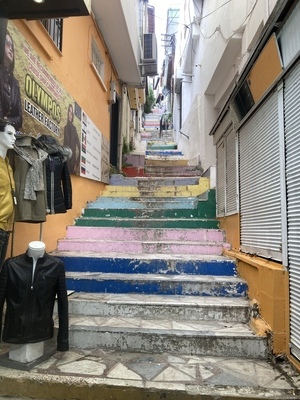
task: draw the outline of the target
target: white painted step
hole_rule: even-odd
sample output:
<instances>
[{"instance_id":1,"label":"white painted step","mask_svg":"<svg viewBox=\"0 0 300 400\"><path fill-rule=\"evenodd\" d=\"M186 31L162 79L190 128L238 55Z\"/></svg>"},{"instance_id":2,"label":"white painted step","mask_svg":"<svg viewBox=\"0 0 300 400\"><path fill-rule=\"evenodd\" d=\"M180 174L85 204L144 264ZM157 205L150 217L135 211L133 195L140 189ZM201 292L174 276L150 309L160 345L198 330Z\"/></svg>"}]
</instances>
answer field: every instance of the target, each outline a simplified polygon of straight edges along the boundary
<instances>
[{"instance_id":1,"label":"white painted step","mask_svg":"<svg viewBox=\"0 0 300 400\"><path fill-rule=\"evenodd\" d=\"M223 298L208 296L204 297L194 296L168 296L137 294L130 294L86 293L80 292L69 295L69 311L72 316L83 315L110 317L139 317L160 319L173 318L184 321L207 320L215 320L233 322L247 323L249 319L249 300L242 298Z\"/></svg>"},{"instance_id":2,"label":"white painted step","mask_svg":"<svg viewBox=\"0 0 300 400\"><path fill-rule=\"evenodd\" d=\"M183 321L169 318L165 320L150 318L140 318L115 316L111 317L95 317L83 315L75 316L71 315L69 333L71 346L83 349L87 349L100 347L106 349L124 351L153 352L157 353L164 352L176 352L180 354L187 354L250 358L265 359L268 355L267 337L257 337L246 324L218 321Z\"/></svg>"}]
</instances>

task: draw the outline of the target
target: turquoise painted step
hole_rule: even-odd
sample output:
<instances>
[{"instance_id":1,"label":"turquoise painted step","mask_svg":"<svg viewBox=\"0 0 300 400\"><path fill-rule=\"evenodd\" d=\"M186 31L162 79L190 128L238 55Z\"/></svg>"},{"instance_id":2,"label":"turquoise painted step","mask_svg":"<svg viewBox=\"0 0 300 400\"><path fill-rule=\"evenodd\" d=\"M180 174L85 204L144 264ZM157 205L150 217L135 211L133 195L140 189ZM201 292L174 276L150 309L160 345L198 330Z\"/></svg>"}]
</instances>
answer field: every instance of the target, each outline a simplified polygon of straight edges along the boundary
<instances>
[{"instance_id":1,"label":"turquoise painted step","mask_svg":"<svg viewBox=\"0 0 300 400\"><path fill-rule=\"evenodd\" d=\"M156 219L161 218L176 218L180 219L205 218L211 219L216 217L215 200L215 190L211 190L195 199L196 207L175 208L174 205L182 204L182 202L177 203L170 201L173 207L165 207L164 202L158 203L154 203L157 207L146 208L141 206L133 207L134 202L127 199L127 203L124 199L120 204L120 208L114 207L110 208L101 206L101 198L98 198L95 202L91 202L83 212L83 217L94 218L105 218L109 217L122 218L152 218ZM109 204L108 200L103 200L103 204ZM126 206L130 203L130 207Z\"/></svg>"},{"instance_id":2,"label":"turquoise painted step","mask_svg":"<svg viewBox=\"0 0 300 400\"><path fill-rule=\"evenodd\" d=\"M106 208L115 209L134 209L132 208L140 209L155 208L162 207L165 209L174 209L178 208L183 209L193 209L197 207L198 201L195 197L181 197L163 198L165 197L148 198L146 199L142 197L133 198L117 197L110 198L110 197L101 196L94 201L87 204L85 208L97 208L102 209Z\"/></svg>"},{"instance_id":3,"label":"turquoise painted step","mask_svg":"<svg viewBox=\"0 0 300 400\"><path fill-rule=\"evenodd\" d=\"M183 218L179 220L178 218L172 219L157 219L135 218L110 218L112 217L104 218L95 218L81 217L75 220L75 226L83 226L124 227L156 228L182 228L191 229L195 228L214 229L219 229L219 222L215 219L200 219L202 218L185 219Z\"/></svg>"},{"instance_id":4,"label":"turquoise painted step","mask_svg":"<svg viewBox=\"0 0 300 400\"><path fill-rule=\"evenodd\" d=\"M177 144L158 144L160 143L154 144L150 144L148 141L147 148L149 150L168 150L177 149Z\"/></svg>"}]
</instances>

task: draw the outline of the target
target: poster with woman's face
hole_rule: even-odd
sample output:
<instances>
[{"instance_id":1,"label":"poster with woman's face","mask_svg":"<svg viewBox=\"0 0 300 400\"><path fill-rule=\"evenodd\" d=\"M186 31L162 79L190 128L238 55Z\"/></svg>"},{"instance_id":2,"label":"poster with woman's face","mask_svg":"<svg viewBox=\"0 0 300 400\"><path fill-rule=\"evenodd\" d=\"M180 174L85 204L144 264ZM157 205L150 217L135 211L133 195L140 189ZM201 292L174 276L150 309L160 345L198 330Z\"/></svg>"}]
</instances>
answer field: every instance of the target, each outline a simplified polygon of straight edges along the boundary
<instances>
[{"instance_id":1,"label":"poster with woman's face","mask_svg":"<svg viewBox=\"0 0 300 400\"><path fill-rule=\"evenodd\" d=\"M101 168L102 134L94 125L75 100L64 88L58 80L41 60L37 53L31 47L13 24L8 22L5 40L4 62L0 64L0 118L5 117L13 123L19 133L37 137L43 134L54 136L59 144L70 147L73 153L72 158L68 163L69 168L71 173L99 181L103 180Z\"/></svg>"}]
</instances>

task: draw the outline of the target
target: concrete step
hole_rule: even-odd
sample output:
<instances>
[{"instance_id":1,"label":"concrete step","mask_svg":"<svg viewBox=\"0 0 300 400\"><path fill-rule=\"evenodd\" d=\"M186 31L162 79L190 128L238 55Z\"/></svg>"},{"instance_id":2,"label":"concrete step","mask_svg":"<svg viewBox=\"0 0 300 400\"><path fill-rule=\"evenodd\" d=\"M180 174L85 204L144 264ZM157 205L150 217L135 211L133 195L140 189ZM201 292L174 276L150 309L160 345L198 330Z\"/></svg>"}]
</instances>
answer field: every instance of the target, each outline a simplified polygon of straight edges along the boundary
<instances>
[{"instance_id":1,"label":"concrete step","mask_svg":"<svg viewBox=\"0 0 300 400\"><path fill-rule=\"evenodd\" d=\"M69 298L69 313L74 316L83 315L90 316L143 318L148 319L153 318L157 320L175 319L178 321L219 321L249 323L249 300L242 298L233 298L185 296L176 296L144 295L138 294L132 295L100 293L78 293L74 292Z\"/></svg>"},{"instance_id":2,"label":"concrete step","mask_svg":"<svg viewBox=\"0 0 300 400\"><path fill-rule=\"evenodd\" d=\"M236 276L236 264L234 260L227 257L214 255L202 255L201 257L192 254L188 255L150 254L143 254L139 255L127 253L106 253L67 251L60 251L56 250L50 254L61 259L64 263L67 272L94 272L111 273L118 272L126 274L148 274L177 275L181 274L196 275L229 276Z\"/></svg>"},{"instance_id":3,"label":"concrete step","mask_svg":"<svg viewBox=\"0 0 300 400\"><path fill-rule=\"evenodd\" d=\"M212 207L211 204L203 203L198 207L193 209L179 208L174 209L154 208L147 208L143 209L139 208L128 208L123 209L109 208L84 208L82 215L83 217L92 218L105 218L109 217L114 218L126 218L153 219L171 219L178 218L178 220L185 219L187 220L197 218L205 218L212 219L216 217L215 207Z\"/></svg>"},{"instance_id":4,"label":"concrete step","mask_svg":"<svg viewBox=\"0 0 300 400\"><path fill-rule=\"evenodd\" d=\"M224 234L222 230L216 229L194 229L194 230L178 228L172 229L129 228L77 226L67 227L67 234L65 238L58 240L58 251L74 251L85 252L108 253L118 252L136 254L169 254L222 255L224 249L229 249L230 247L224 240Z\"/></svg>"},{"instance_id":5,"label":"concrete step","mask_svg":"<svg viewBox=\"0 0 300 400\"><path fill-rule=\"evenodd\" d=\"M160 241L158 240L169 241L193 241L224 242L225 240L224 231L219 229L196 229L192 231L188 229L187 230L179 228L171 229L163 229L131 228L112 228L114 229L103 227L82 227L73 225L67 227L66 239L78 239L87 238L93 240L118 240L122 241L139 240Z\"/></svg>"},{"instance_id":6,"label":"concrete step","mask_svg":"<svg viewBox=\"0 0 300 400\"><path fill-rule=\"evenodd\" d=\"M162 186L178 186L195 185L199 185L203 181L206 185L209 179L204 177L204 178L197 176L191 176L181 177L183 176L173 177L126 177L120 174L115 174L110 177L110 185L115 186L133 186L138 187L150 185L151 186L161 187Z\"/></svg>"},{"instance_id":7,"label":"concrete step","mask_svg":"<svg viewBox=\"0 0 300 400\"><path fill-rule=\"evenodd\" d=\"M94 317L83 315L70 315L70 345L81 349L100 348L111 350L126 351L130 352L137 351L141 353L150 352L160 353L169 352L175 352L179 354L187 354L226 357L238 357L264 359L268 358L268 337L257 337L250 329L247 324L218 321L180 321L175 318L164 320L152 318L114 317Z\"/></svg>"},{"instance_id":8,"label":"concrete step","mask_svg":"<svg viewBox=\"0 0 300 400\"><path fill-rule=\"evenodd\" d=\"M105 190L101 193L101 197L121 197L134 198L142 196L147 193L147 197L167 197L171 198L176 197L197 197L203 195L210 190L210 182L209 178L189 177L174 177L165 178L161 177L157 178L149 177L122 177L122 179L118 173L118 177L111 179L111 184L105 188Z\"/></svg>"},{"instance_id":9,"label":"concrete step","mask_svg":"<svg viewBox=\"0 0 300 400\"><path fill-rule=\"evenodd\" d=\"M148 142L147 145L147 151L152 150L163 151L173 150L177 150L177 144L173 142L174 143L168 142L169 143L164 142L160 142L158 141L156 142ZM175 153L171 152L170 155L172 155ZM178 153L178 154L182 155L182 152ZM166 153L169 154L169 152ZM147 152L146 154L148 154Z\"/></svg>"},{"instance_id":10,"label":"concrete step","mask_svg":"<svg viewBox=\"0 0 300 400\"><path fill-rule=\"evenodd\" d=\"M182 186L195 185L199 185L200 181L201 178L192 176L193 177L149 177L137 178L137 185L139 188L144 187L150 186L154 187L171 186Z\"/></svg>"},{"instance_id":11,"label":"concrete step","mask_svg":"<svg viewBox=\"0 0 300 400\"><path fill-rule=\"evenodd\" d=\"M253 400L295 400L300 398L300 386L299 375L293 366L286 361L274 362L252 358L238 357L226 357L198 356L191 354L178 354L173 352L155 353L152 349L149 353L129 352L123 352L103 349L98 347L84 350L73 347L67 352L57 353L44 362L29 371L10 368L0 367L1 382L0 389L0 400L27 400L31 399L44 400L54 399L59 400L90 400L94 399L111 400L156 400L160 399L171 400Z\"/></svg>"},{"instance_id":12,"label":"concrete step","mask_svg":"<svg viewBox=\"0 0 300 400\"><path fill-rule=\"evenodd\" d=\"M66 272L67 286L68 290L74 290L80 292L103 293L135 293L148 294L171 295L204 296L237 297L245 297L247 292L247 285L243 280L236 277L229 276L195 275L166 275L149 273L147 274L137 274L86 272Z\"/></svg>"},{"instance_id":13,"label":"concrete step","mask_svg":"<svg viewBox=\"0 0 300 400\"><path fill-rule=\"evenodd\" d=\"M152 147L146 150L145 155L146 155L145 160L147 160L146 162L149 160L149 156L153 156L153 158L164 159L170 159L170 161L173 157L182 159L181 158L185 159L183 153L179 150L172 148L174 147L169 148L165 148L164 146L157 145L159 146Z\"/></svg>"},{"instance_id":14,"label":"concrete step","mask_svg":"<svg viewBox=\"0 0 300 400\"><path fill-rule=\"evenodd\" d=\"M101 196L106 197L125 197L130 198L143 197L186 197L199 196L206 192L209 188L209 182L203 182L198 185L176 186L163 186L155 188L146 189L139 191L138 187L132 186L110 186L105 189L101 194Z\"/></svg>"},{"instance_id":15,"label":"concrete step","mask_svg":"<svg viewBox=\"0 0 300 400\"><path fill-rule=\"evenodd\" d=\"M152 161L148 160L145 164L144 170L145 176L167 177L171 177L176 176L174 177L187 176L201 176L202 172L201 168L197 166L191 166L185 165L181 166L177 165L173 165L176 163L160 163L157 161Z\"/></svg>"},{"instance_id":16,"label":"concrete step","mask_svg":"<svg viewBox=\"0 0 300 400\"><path fill-rule=\"evenodd\" d=\"M146 156L145 161L145 171L147 171L149 166L166 167L187 167L188 165L188 160L183 156L177 155L172 157L168 156L164 156L160 155L160 156L151 155L150 154Z\"/></svg>"},{"instance_id":17,"label":"concrete step","mask_svg":"<svg viewBox=\"0 0 300 400\"><path fill-rule=\"evenodd\" d=\"M159 242L150 240L146 241L138 240L134 241L114 240L84 239L86 238L76 239L71 239L67 238L58 240L58 250L61 251L75 251L73 250L88 252L88 251L101 253L112 252L128 252L134 254L143 254L147 253L152 254L182 254L215 255L222 255L224 250L230 248L230 246L223 243L207 242L197 242L167 241L159 240Z\"/></svg>"},{"instance_id":18,"label":"concrete step","mask_svg":"<svg viewBox=\"0 0 300 400\"><path fill-rule=\"evenodd\" d=\"M131 208L137 208L144 209L162 207L166 209L173 209L178 208L187 209L196 208L198 204L198 199L194 197L177 197L173 198L161 197L163 198L157 197L152 198L150 197L143 198L143 197L130 198L120 197L114 197L113 200L109 197L105 196L101 196L95 200L91 202L87 203L86 208L113 208L118 209Z\"/></svg>"},{"instance_id":19,"label":"concrete step","mask_svg":"<svg viewBox=\"0 0 300 400\"><path fill-rule=\"evenodd\" d=\"M115 202L119 202L122 207L118 209L123 211L127 209L131 210L135 208L134 205L137 205L137 208L141 209L140 204L144 202L150 203L151 202L157 206L152 208L157 208L163 211L174 209L176 205L178 210L183 209L187 209L187 204L191 204L190 210L197 210L201 213L197 215L200 216L202 211L208 209L212 211L213 215L215 215L215 190L208 190L196 196L179 196L181 195L171 197L166 195L169 190L169 186L162 186L157 192L160 196L153 195L155 192L155 187L150 189L152 195L144 196L141 194L142 190L139 190L140 196L133 197L113 196L106 196L102 195L92 202L87 203L86 210L90 210L89 212L94 209L109 209L111 204L113 209L118 208L114 206ZM192 186L196 191L200 191L206 186L202 185L198 187ZM176 187L172 189L178 194L182 194L182 192L178 191ZM164 206L168 204L168 208ZM109 197L114 197L113 200ZM143 191L147 190L146 187Z\"/></svg>"},{"instance_id":20,"label":"concrete step","mask_svg":"<svg viewBox=\"0 0 300 400\"><path fill-rule=\"evenodd\" d=\"M153 219L139 218L120 218L104 217L100 218L94 217L85 217L83 216L76 219L75 222L75 226L108 227L121 227L144 228L178 228L182 227L182 229L197 229L201 228L206 229L219 229L219 223L216 219L198 218L189 219L181 218L180 220L177 218L159 219L151 218Z\"/></svg>"},{"instance_id":21,"label":"concrete step","mask_svg":"<svg viewBox=\"0 0 300 400\"><path fill-rule=\"evenodd\" d=\"M145 159L145 154L127 154L123 155L123 164L127 166L140 167L144 167Z\"/></svg>"}]
</instances>

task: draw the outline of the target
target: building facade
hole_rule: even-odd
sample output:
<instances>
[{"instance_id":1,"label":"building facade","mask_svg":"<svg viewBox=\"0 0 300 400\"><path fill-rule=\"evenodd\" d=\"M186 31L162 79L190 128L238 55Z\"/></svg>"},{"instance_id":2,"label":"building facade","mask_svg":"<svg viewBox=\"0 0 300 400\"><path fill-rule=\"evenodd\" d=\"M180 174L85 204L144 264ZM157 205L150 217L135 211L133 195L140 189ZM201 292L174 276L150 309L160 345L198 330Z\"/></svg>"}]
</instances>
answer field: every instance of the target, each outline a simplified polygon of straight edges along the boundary
<instances>
[{"instance_id":1,"label":"building facade","mask_svg":"<svg viewBox=\"0 0 300 400\"><path fill-rule=\"evenodd\" d=\"M299 367L300 353L300 328L299 324L300 306L300 259L299 248L300 232L298 191L300 179L299 173L298 134L300 123L297 111L299 101L300 41L299 37L300 5L298 1L233 1L220 5L218 1L206 1L185 2L182 11L182 24L181 39L176 56L174 122L175 132L179 146L192 164L200 163L205 171L216 165L217 214L232 249L227 254L236 258L240 275L247 280L249 287L249 296L258 309L265 324L258 326L253 318L254 328L269 333L272 338L272 349L274 354L287 354Z\"/></svg>"},{"instance_id":2,"label":"building facade","mask_svg":"<svg viewBox=\"0 0 300 400\"><path fill-rule=\"evenodd\" d=\"M76 7L70 2L68 10L56 6L55 10L47 9L47 1L40 6L30 0L24 9L17 9L12 2L11 9L0 10L5 18L1 19L1 39L4 45L8 34L14 50L14 64L11 72L18 83L21 108L21 122L17 128L18 134L37 138L43 135L53 136L58 145L72 147L72 164L68 162L72 186L72 207L66 213L56 214L47 214L45 221L38 223L31 221L16 221L8 256L23 253L27 248L29 241L40 240L45 241L47 252L55 249L59 238L64 237L67 225L72 225L86 203L95 199L104 189L108 183L111 169L121 170L123 149L140 129L142 121L142 115L147 77L150 72L143 70L142 65L148 65L149 60L145 60L144 39L149 23L153 19L148 14L148 0L118 0L111 2L96 0L78 1Z\"/></svg>"}]
</instances>

